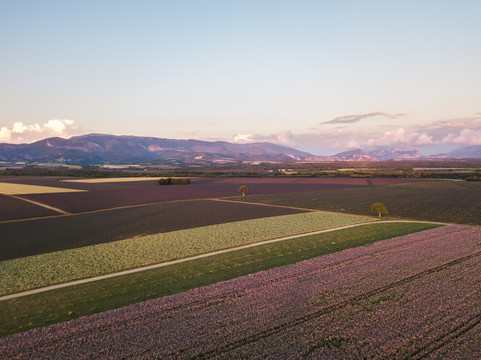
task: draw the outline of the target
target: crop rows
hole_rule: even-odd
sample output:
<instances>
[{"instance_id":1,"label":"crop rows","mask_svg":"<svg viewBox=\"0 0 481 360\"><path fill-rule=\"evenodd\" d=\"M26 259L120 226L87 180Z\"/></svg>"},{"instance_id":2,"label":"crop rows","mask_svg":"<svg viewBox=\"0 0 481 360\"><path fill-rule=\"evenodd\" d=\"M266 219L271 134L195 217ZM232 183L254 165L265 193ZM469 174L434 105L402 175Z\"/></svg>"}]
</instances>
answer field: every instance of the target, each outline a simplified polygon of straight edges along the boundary
<instances>
[{"instance_id":1,"label":"crop rows","mask_svg":"<svg viewBox=\"0 0 481 360\"><path fill-rule=\"evenodd\" d=\"M93 355L118 358L245 358L270 356L274 358L420 358L425 356L464 359L479 358L481 347L479 343L480 287L479 268L481 264L480 229L457 226L448 226L389 240L366 247L352 249L222 283L41 329L0 339L0 351L10 357L25 356L67 358L87 358Z\"/></svg>"},{"instance_id":2,"label":"crop rows","mask_svg":"<svg viewBox=\"0 0 481 360\"><path fill-rule=\"evenodd\" d=\"M4 195L0 195L0 221L12 220L14 219L29 218L47 216L58 215L58 212L41 207L25 201Z\"/></svg>"},{"instance_id":3,"label":"crop rows","mask_svg":"<svg viewBox=\"0 0 481 360\"><path fill-rule=\"evenodd\" d=\"M276 242L163 267L122 276L3 301L0 302L0 317L2 321L0 328L0 337L27 329L34 328L128 305L133 303L173 294L269 269L290 264L343 250L437 227L432 224L410 223L395 223L375 222L366 225ZM225 292L222 298L235 296L235 293ZM340 260L336 263L330 263L330 266L339 266L344 260ZM280 276L273 281L283 281Z\"/></svg>"},{"instance_id":4,"label":"crop rows","mask_svg":"<svg viewBox=\"0 0 481 360\"><path fill-rule=\"evenodd\" d=\"M78 183L58 181L54 178L42 177L20 177L18 178L7 178L7 181L32 185L52 186L64 188L69 188L88 191L73 193L41 194L22 195L23 197L55 207L71 213L76 213L124 206L144 204L178 200L201 199L239 195L238 186L246 184L250 190L250 194L275 194L288 192L321 190L326 189L337 189L405 183L416 181L412 179L337 179L313 178L193 178L191 186L173 187L163 187L158 185L155 178L150 181L138 181L107 183ZM0 207L0 218L1 211L8 210Z\"/></svg>"},{"instance_id":5,"label":"crop rows","mask_svg":"<svg viewBox=\"0 0 481 360\"><path fill-rule=\"evenodd\" d=\"M289 193L274 195L254 195L242 200L247 201L322 210L365 215L370 214L370 204L377 202L385 203L390 215L401 218L477 225L481 224L481 184L477 183L460 181L429 181L396 185L358 188Z\"/></svg>"},{"instance_id":6,"label":"crop rows","mask_svg":"<svg viewBox=\"0 0 481 360\"><path fill-rule=\"evenodd\" d=\"M310 212L305 213L234 222L137 237L119 241L9 260L0 262L0 289L2 295L63 282L110 273L199 254L285 236L303 233L350 224L372 221L372 218L340 214Z\"/></svg>"},{"instance_id":7,"label":"crop rows","mask_svg":"<svg viewBox=\"0 0 481 360\"><path fill-rule=\"evenodd\" d=\"M302 210L237 203L232 203L207 200L196 200L154 204L89 213L12 222L0 223L0 260L4 260L98 244L127 239L132 237L166 232L243 220L299 213L303 212Z\"/></svg>"}]
</instances>

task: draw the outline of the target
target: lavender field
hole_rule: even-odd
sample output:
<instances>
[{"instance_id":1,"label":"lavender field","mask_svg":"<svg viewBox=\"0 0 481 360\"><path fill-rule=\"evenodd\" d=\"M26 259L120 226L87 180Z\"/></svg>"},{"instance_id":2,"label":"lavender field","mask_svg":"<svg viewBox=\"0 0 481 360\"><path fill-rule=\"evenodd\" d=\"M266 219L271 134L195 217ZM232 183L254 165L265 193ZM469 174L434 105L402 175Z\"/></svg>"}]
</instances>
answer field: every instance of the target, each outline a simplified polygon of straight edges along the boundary
<instances>
[{"instance_id":1,"label":"lavender field","mask_svg":"<svg viewBox=\"0 0 481 360\"><path fill-rule=\"evenodd\" d=\"M85 359L94 357L113 358L313 358L317 358L469 359L481 358L481 228L451 225L340 252L178 294L27 332L0 339L0 353L2 358L68 358Z\"/></svg>"}]
</instances>

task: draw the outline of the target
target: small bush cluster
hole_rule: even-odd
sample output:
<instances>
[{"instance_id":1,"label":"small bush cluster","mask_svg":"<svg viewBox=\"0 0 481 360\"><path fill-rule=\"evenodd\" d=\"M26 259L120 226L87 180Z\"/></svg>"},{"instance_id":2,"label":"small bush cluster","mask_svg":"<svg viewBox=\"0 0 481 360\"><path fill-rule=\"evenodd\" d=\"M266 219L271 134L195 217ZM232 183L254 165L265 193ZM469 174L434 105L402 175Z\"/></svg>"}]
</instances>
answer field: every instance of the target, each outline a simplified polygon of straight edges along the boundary
<instances>
[{"instance_id":1,"label":"small bush cluster","mask_svg":"<svg viewBox=\"0 0 481 360\"><path fill-rule=\"evenodd\" d=\"M168 177L170 178L162 178L158 180L158 184L161 185L189 185L191 182L191 180L187 178L172 178Z\"/></svg>"}]
</instances>

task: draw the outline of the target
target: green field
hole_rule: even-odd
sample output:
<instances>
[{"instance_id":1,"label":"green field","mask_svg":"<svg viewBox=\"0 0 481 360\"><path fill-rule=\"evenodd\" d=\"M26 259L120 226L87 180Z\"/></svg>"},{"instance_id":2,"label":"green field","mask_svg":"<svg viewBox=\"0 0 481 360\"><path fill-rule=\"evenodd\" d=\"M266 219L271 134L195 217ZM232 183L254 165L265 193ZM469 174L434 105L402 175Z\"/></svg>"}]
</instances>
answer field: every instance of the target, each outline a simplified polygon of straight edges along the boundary
<instances>
[{"instance_id":1,"label":"green field","mask_svg":"<svg viewBox=\"0 0 481 360\"><path fill-rule=\"evenodd\" d=\"M359 227L341 230L284 241L231 252L151 270L81 285L73 286L0 302L0 337L26 330L73 319L85 315L92 314L151 299L176 293L230 279L244 275L285 265L350 248L369 244L379 241L420 231L433 228L440 225L420 223L386 223L379 222Z\"/></svg>"},{"instance_id":2,"label":"green field","mask_svg":"<svg viewBox=\"0 0 481 360\"><path fill-rule=\"evenodd\" d=\"M304 213L233 222L144 236L113 242L37 255L0 262L0 295L18 292L59 283L106 274L200 254L275 238L376 220L368 217L318 212Z\"/></svg>"},{"instance_id":3,"label":"green field","mask_svg":"<svg viewBox=\"0 0 481 360\"><path fill-rule=\"evenodd\" d=\"M236 197L232 199L245 201L338 212L363 215L370 215L370 205L377 202L384 203L389 211L389 216L399 218L453 223L477 225L481 225L481 184L472 182L447 181L432 181L383 186L343 189L278 194L258 195L251 194L245 197Z\"/></svg>"}]
</instances>

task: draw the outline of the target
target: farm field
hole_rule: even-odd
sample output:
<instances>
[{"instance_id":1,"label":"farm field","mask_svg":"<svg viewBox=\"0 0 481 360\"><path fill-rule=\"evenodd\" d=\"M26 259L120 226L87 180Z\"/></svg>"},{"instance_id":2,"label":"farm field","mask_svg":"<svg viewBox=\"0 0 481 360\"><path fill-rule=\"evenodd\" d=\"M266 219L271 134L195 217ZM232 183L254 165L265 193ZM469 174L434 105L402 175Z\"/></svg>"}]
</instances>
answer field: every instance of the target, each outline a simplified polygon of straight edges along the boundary
<instances>
[{"instance_id":1,"label":"farm field","mask_svg":"<svg viewBox=\"0 0 481 360\"><path fill-rule=\"evenodd\" d=\"M70 213L76 213L104 209L177 200L202 199L239 195L238 190L240 185L248 185L251 194L275 194L289 192L349 188L356 187L377 186L385 184L395 184L422 181L418 179L397 179L323 178L193 178L190 186L158 186L156 179L141 181L132 181L128 179L124 182L96 182L92 183L63 181L50 177L0 177L0 182L20 184L44 186L78 190L88 190L81 192L31 194L21 195L21 197L42 203ZM5 220L19 218L9 215L9 209L0 202L0 219ZM80 180L80 179L66 179L64 180Z\"/></svg>"},{"instance_id":2,"label":"farm field","mask_svg":"<svg viewBox=\"0 0 481 360\"><path fill-rule=\"evenodd\" d=\"M195 200L191 201L169 202L72 215L14 221L10 222L0 222L1 239L0 244L0 260L4 260L110 242L129 238L223 223L259 218L301 213L306 211L286 208L260 206L258 205L207 200Z\"/></svg>"},{"instance_id":3,"label":"farm field","mask_svg":"<svg viewBox=\"0 0 481 360\"><path fill-rule=\"evenodd\" d=\"M0 221L27 218L42 217L58 215L58 212L53 210L38 206L23 200L0 194L0 208L3 209L0 213Z\"/></svg>"},{"instance_id":4,"label":"farm field","mask_svg":"<svg viewBox=\"0 0 481 360\"><path fill-rule=\"evenodd\" d=\"M370 358L415 359L419 358L470 359L480 358L481 305L479 268L481 264L480 228L452 225L425 231L317 257L288 266L279 267L211 285L59 324L0 339L0 353L9 358L24 357L51 358L59 357L86 358L99 355L116 358L266 358Z\"/></svg>"},{"instance_id":5,"label":"farm field","mask_svg":"<svg viewBox=\"0 0 481 360\"><path fill-rule=\"evenodd\" d=\"M236 200L322 210L363 215L369 215L370 203L381 202L385 204L389 212L390 217L464 224L481 225L481 183L458 181L425 181L411 183L371 187L301 192L277 194L253 195L243 198L236 196Z\"/></svg>"},{"instance_id":6,"label":"farm field","mask_svg":"<svg viewBox=\"0 0 481 360\"><path fill-rule=\"evenodd\" d=\"M80 316L116 308L149 299L176 293L268 269L283 266L322 255L372 243L390 238L437 227L437 225L422 223L397 223L375 222L368 225L281 241L180 263L127 275L59 289L8 300L0 301L0 316L3 321L0 331L0 336L57 322L69 320Z\"/></svg>"},{"instance_id":7,"label":"farm field","mask_svg":"<svg viewBox=\"0 0 481 360\"><path fill-rule=\"evenodd\" d=\"M38 186L34 185L20 184L8 182L0 182L0 194L7 195L38 194L61 193L78 192L82 192L86 190L81 190L64 188L48 186Z\"/></svg>"},{"instance_id":8,"label":"farm field","mask_svg":"<svg viewBox=\"0 0 481 360\"><path fill-rule=\"evenodd\" d=\"M89 358L102 348L106 357L175 358L234 358L278 356L317 358L371 358L376 357L413 358L479 354L480 315L479 280L472 274L479 273L481 230L475 227L414 222L420 220L481 225L481 184L473 182L407 179L337 178L194 178L190 186L159 186L155 179L112 179L108 182L34 177L0 178L11 189L31 189L38 193L0 196L0 250L0 297L84 278L91 282L0 300L0 337L15 334L0 340L0 357L59 357ZM370 204L383 201L390 213L386 218L411 219L403 223L380 221L370 213ZM283 237L366 222L370 223L352 228L289 239ZM247 185L250 190L246 197L238 196L239 185ZM130 269L143 271L118 276L118 272ZM93 277L107 274L117 276L91 281ZM210 254L220 249L231 249L223 254ZM140 269L153 263L160 268ZM272 243L261 242L279 238L283 241ZM134 344L126 351L121 344ZM185 259L174 264L166 263L177 259ZM190 259L202 253L207 257ZM236 249L247 244L257 246ZM38 206L21 199L36 201ZM153 336L145 335L150 328Z\"/></svg>"},{"instance_id":9,"label":"farm field","mask_svg":"<svg viewBox=\"0 0 481 360\"><path fill-rule=\"evenodd\" d=\"M106 183L127 182L147 181L151 181L156 178L148 177L128 177L123 178L84 178L78 179L62 180L62 181L70 183Z\"/></svg>"},{"instance_id":10,"label":"farm field","mask_svg":"<svg viewBox=\"0 0 481 360\"><path fill-rule=\"evenodd\" d=\"M0 295L27 290L63 282L106 274L143 266L210 252L290 235L294 235L347 225L372 221L372 218L340 214L316 212L305 213L247 220L187 229L132 238L119 241L19 258L1 262Z\"/></svg>"}]
</instances>

